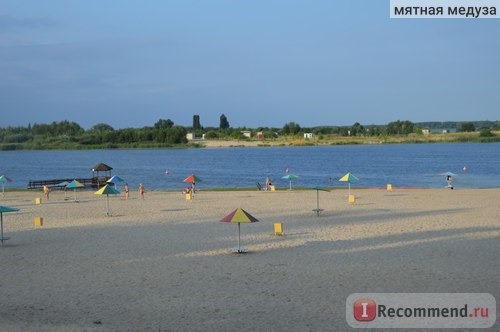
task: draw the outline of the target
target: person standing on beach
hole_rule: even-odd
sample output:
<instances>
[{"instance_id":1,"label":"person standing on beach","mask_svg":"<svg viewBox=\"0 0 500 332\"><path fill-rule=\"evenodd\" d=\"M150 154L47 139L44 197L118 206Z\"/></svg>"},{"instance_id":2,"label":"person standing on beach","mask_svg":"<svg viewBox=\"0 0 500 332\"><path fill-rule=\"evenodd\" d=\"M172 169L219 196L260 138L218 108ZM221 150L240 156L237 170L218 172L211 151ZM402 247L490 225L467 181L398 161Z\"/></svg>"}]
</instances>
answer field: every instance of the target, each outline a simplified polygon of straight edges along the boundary
<instances>
[{"instance_id":1,"label":"person standing on beach","mask_svg":"<svg viewBox=\"0 0 500 332\"><path fill-rule=\"evenodd\" d=\"M141 182L139 186L139 190L140 198L143 199L144 199L145 188L144 187L142 183Z\"/></svg>"},{"instance_id":2,"label":"person standing on beach","mask_svg":"<svg viewBox=\"0 0 500 332\"><path fill-rule=\"evenodd\" d=\"M49 200L49 196L50 190L48 186L46 185L44 185L43 188L43 192L46 199Z\"/></svg>"},{"instance_id":3,"label":"person standing on beach","mask_svg":"<svg viewBox=\"0 0 500 332\"><path fill-rule=\"evenodd\" d=\"M270 189L270 184L271 186L270 178L267 176L265 180L265 185L266 189L264 190L269 191Z\"/></svg>"},{"instance_id":4,"label":"person standing on beach","mask_svg":"<svg viewBox=\"0 0 500 332\"><path fill-rule=\"evenodd\" d=\"M128 183L126 183L124 188L125 194L125 199L128 199L129 195L129 187Z\"/></svg>"}]
</instances>

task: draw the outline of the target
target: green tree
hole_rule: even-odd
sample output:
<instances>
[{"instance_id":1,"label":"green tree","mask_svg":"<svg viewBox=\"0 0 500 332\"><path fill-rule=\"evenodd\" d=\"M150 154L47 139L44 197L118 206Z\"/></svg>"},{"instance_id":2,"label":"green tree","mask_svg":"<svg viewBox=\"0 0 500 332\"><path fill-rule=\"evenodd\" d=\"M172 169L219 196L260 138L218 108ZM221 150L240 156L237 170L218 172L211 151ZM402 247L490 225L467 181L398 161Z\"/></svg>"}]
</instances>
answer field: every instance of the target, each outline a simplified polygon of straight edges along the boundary
<instances>
[{"instance_id":1,"label":"green tree","mask_svg":"<svg viewBox=\"0 0 500 332\"><path fill-rule=\"evenodd\" d=\"M198 115L194 115L193 118L193 129L194 131L201 130L202 128L200 121L200 116Z\"/></svg>"},{"instance_id":2,"label":"green tree","mask_svg":"<svg viewBox=\"0 0 500 332\"><path fill-rule=\"evenodd\" d=\"M357 122L352 126L351 127L350 132L351 136L354 136L363 135L365 131L364 127L359 123Z\"/></svg>"},{"instance_id":3,"label":"green tree","mask_svg":"<svg viewBox=\"0 0 500 332\"><path fill-rule=\"evenodd\" d=\"M471 122L462 122L457 130L459 132L475 132L475 127L473 123Z\"/></svg>"},{"instance_id":4,"label":"green tree","mask_svg":"<svg viewBox=\"0 0 500 332\"><path fill-rule=\"evenodd\" d=\"M484 128L485 129L481 129L480 132L479 136L482 137L494 137L495 135L496 134L492 133L490 129Z\"/></svg>"},{"instance_id":5,"label":"green tree","mask_svg":"<svg viewBox=\"0 0 500 332\"><path fill-rule=\"evenodd\" d=\"M34 124L32 130L34 135L48 136L53 137L64 135L71 136L75 136L83 134L85 130L81 126L74 122L70 122L65 120L66 121L56 122L55 121L50 124Z\"/></svg>"},{"instance_id":6,"label":"green tree","mask_svg":"<svg viewBox=\"0 0 500 332\"><path fill-rule=\"evenodd\" d=\"M210 131L208 131L205 136L206 139L217 139L219 137L219 133L215 132L217 131L212 130Z\"/></svg>"},{"instance_id":7,"label":"green tree","mask_svg":"<svg viewBox=\"0 0 500 332\"><path fill-rule=\"evenodd\" d=\"M135 129L131 128L125 128L127 129L122 129L118 131L118 143L132 143L137 142L137 132Z\"/></svg>"},{"instance_id":8,"label":"green tree","mask_svg":"<svg viewBox=\"0 0 500 332\"><path fill-rule=\"evenodd\" d=\"M226 116L223 113L220 117L220 124L219 128L222 130L228 129L230 126Z\"/></svg>"},{"instance_id":9,"label":"green tree","mask_svg":"<svg viewBox=\"0 0 500 332\"><path fill-rule=\"evenodd\" d=\"M173 127L174 123L173 121L169 119L165 120L164 119L160 119L154 124L154 128L157 129L168 129Z\"/></svg>"},{"instance_id":10,"label":"green tree","mask_svg":"<svg viewBox=\"0 0 500 332\"><path fill-rule=\"evenodd\" d=\"M414 132L414 124L408 120L404 121L398 121L400 120L393 122L388 123L386 130L388 134L395 135L407 135Z\"/></svg>"},{"instance_id":11,"label":"green tree","mask_svg":"<svg viewBox=\"0 0 500 332\"><path fill-rule=\"evenodd\" d=\"M188 143L187 142L187 137L186 139L187 131L184 127L180 126L173 126L173 127L167 130L167 143L174 144Z\"/></svg>"},{"instance_id":12,"label":"green tree","mask_svg":"<svg viewBox=\"0 0 500 332\"><path fill-rule=\"evenodd\" d=\"M294 135L300 132L301 128L300 125L294 122L290 122L285 124L282 130L282 133L286 135Z\"/></svg>"},{"instance_id":13,"label":"green tree","mask_svg":"<svg viewBox=\"0 0 500 332\"><path fill-rule=\"evenodd\" d=\"M99 132L112 131L114 130L113 127L107 124L103 123L99 123L93 126L92 126L90 130L92 131Z\"/></svg>"}]
</instances>

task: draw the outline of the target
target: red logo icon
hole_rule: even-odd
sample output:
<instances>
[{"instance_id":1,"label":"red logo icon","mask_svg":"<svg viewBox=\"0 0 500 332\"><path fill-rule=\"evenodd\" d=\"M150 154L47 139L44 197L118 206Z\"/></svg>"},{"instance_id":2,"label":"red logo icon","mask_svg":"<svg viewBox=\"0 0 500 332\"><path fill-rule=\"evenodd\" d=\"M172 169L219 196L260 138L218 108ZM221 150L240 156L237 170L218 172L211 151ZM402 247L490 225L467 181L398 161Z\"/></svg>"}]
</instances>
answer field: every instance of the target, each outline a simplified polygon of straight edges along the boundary
<instances>
[{"instance_id":1,"label":"red logo icon","mask_svg":"<svg viewBox=\"0 0 500 332\"><path fill-rule=\"evenodd\" d=\"M358 321L366 322L371 321L373 321L376 317L376 303L372 300L365 299L362 299L355 301L353 306L354 306L353 310L354 318Z\"/></svg>"}]
</instances>

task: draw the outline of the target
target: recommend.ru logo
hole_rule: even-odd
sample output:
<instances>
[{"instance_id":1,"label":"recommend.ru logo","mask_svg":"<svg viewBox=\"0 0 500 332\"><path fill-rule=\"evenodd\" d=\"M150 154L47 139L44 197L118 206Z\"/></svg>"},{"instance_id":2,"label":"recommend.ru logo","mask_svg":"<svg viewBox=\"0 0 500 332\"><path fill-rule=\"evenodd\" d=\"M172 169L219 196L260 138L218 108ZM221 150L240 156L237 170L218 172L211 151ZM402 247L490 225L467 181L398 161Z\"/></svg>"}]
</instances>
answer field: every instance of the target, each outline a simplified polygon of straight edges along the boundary
<instances>
[{"instance_id":1,"label":"recommend.ru logo","mask_svg":"<svg viewBox=\"0 0 500 332\"><path fill-rule=\"evenodd\" d=\"M358 328L487 328L493 326L496 320L496 300L490 293L356 293L350 295L346 301L346 320L351 327Z\"/></svg>"}]
</instances>

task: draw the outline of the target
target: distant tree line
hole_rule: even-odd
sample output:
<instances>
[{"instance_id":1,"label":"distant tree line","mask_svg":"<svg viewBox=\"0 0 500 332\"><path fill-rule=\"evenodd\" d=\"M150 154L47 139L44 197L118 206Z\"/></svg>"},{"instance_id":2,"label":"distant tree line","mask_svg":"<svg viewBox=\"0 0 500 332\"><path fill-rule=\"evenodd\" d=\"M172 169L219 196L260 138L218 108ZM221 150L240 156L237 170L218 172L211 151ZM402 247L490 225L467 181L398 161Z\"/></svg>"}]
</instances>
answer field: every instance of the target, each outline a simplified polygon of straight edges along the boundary
<instances>
[{"instance_id":1,"label":"distant tree line","mask_svg":"<svg viewBox=\"0 0 500 332\"><path fill-rule=\"evenodd\" d=\"M206 139L249 139L241 133L247 131L261 134L260 138L273 139L282 136L300 136L304 133L312 133L316 135L355 136L376 136L422 134L422 128L455 128L460 132L472 132L479 129L481 137L495 136L490 130L500 130L500 125L498 121L460 122L433 122L413 123L407 120L403 121L398 120L384 125L363 125L357 122L350 126L335 126L301 127L297 122L287 122L282 128L266 127L251 128L241 127L235 128L231 127L227 117L223 113L219 119L219 127L202 127L200 115L193 115L193 127L188 127L177 125L170 119L160 119L151 126L136 128L115 129L107 123L99 123L86 130L76 123L68 121L53 122L49 124L30 124L26 127L21 126L0 128L0 148L4 150L23 149L62 149L75 148L80 149L133 147L166 147L183 145L187 143L187 133L191 132L197 137L204 135Z\"/></svg>"}]
</instances>

